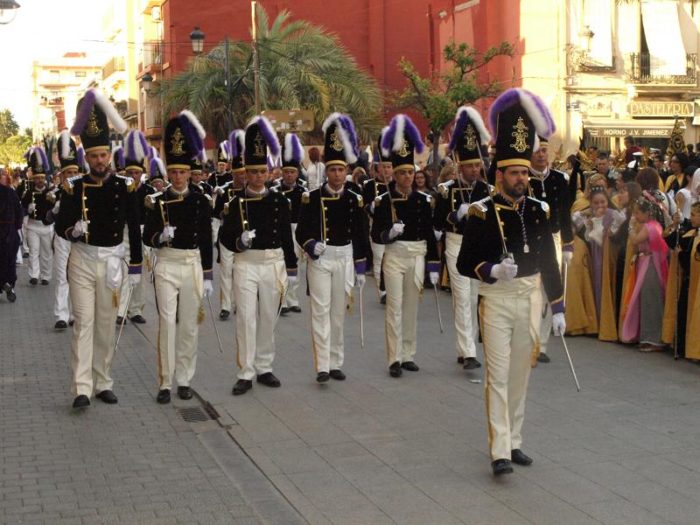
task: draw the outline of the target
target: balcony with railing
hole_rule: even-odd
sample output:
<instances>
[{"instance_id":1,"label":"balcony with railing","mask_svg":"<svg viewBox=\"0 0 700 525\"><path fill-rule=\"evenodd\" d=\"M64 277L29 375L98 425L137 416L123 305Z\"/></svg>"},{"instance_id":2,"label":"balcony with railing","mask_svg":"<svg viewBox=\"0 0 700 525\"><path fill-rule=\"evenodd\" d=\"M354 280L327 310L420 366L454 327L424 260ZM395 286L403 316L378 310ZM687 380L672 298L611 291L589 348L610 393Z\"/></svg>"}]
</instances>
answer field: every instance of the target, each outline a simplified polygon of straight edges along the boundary
<instances>
[{"instance_id":1,"label":"balcony with railing","mask_svg":"<svg viewBox=\"0 0 700 525\"><path fill-rule=\"evenodd\" d=\"M686 70L685 74L677 75L666 75L655 72L652 66L652 56L648 53L633 53L629 55L630 65L629 78L632 83L636 84L668 86L697 86L697 54L686 54Z\"/></svg>"},{"instance_id":2,"label":"balcony with railing","mask_svg":"<svg viewBox=\"0 0 700 525\"><path fill-rule=\"evenodd\" d=\"M102 69L102 79L108 79L112 75L117 72L122 72L126 71L126 67L125 58L116 56L110 59L105 65Z\"/></svg>"},{"instance_id":3,"label":"balcony with railing","mask_svg":"<svg viewBox=\"0 0 700 525\"><path fill-rule=\"evenodd\" d=\"M143 43L142 66L142 72L157 72L162 70L163 58L163 43L160 41L152 41Z\"/></svg>"}]
</instances>

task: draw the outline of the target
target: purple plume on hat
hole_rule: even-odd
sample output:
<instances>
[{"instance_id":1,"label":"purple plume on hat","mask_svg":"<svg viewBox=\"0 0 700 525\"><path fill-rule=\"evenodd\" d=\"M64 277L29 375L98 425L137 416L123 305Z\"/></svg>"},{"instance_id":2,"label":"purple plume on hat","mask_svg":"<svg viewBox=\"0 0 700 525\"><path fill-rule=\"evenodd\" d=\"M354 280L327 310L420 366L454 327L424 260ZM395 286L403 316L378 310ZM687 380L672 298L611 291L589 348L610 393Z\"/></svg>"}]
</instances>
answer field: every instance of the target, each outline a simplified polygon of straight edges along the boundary
<instances>
[{"instance_id":1,"label":"purple plume on hat","mask_svg":"<svg viewBox=\"0 0 700 525\"><path fill-rule=\"evenodd\" d=\"M386 158L393 151L397 151L402 147L404 136L408 137L414 148L417 153L422 153L425 146L423 142L419 131L411 119L406 114L398 114L392 118L387 132L382 137L381 145L383 154Z\"/></svg>"},{"instance_id":2,"label":"purple plume on hat","mask_svg":"<svg viewBox=\"0 0 700 525\"><path fill-rule=\"evenodd\" d=\"M109 122L118 133L125 133L128 127L126 123L121 117L111 101L95 88L90 88L81 100L76 116L76 120L70 130L72 135L80 135L83 131L87 123L90 113L96 104L106 116Z\"/></svg>"},{"instance_id":3,"label":"purple plume on hat","mask_svg":"<svg viewBox=\"0 0 700 525\"><path fill-rule=\"evenodd\" d=\"M193 113L188 110L183 110L178 116L178 120L184 136L192 152L192 159L196 158L204 147L204 143L203 141L206 135L201 125Z\"/></svg>"},{"instance_id":4,"label":"purple plume on hat","mask_svg":"<svg viewBox=\"0 0 700 525\"><path fill-rule=\"evenodd\" d=\"M116 146L112 152L112 163L114 168L118 170L124 169L125 165L125 161L124 152L122 146Z\"/></svg>"},{"instance_id":5,"label":"purple plume on hat","mask_svg":"<svg viewBox=\"0 0 700 525\"><path fill-rule=\"evenodd\" d=\"M229 152L232 158L239 157L243 155L245 136L244 131L240 129L235 129L230 133L228 141L229 145Z\"/></svg>"},{"instance_id":6,"label":"purple plume on hat","mask_svg":"<svg viewBox=\"0 0 700 525\"><path fill-rule=\"evenodd\" d=\"M293 162L298 164L302 161L304 153L302 145L297 135L293 133L287 133L285 136L285 143L283 160L288 163Z\"/></svg>"},{"instance_id":7,"label":"purple plume on hat","mask_svg":"<svg viewBox=\"0 0 700 525\"><path fill-rule=\"evenodd\" d=\"M43 148L39 147L36 147L35 150L38 160L41 164L41 168L47 173L50 167L46 154Z\"/></svg>"},{"instance_id":8,"label":"purple plume on hat","mask_svg":"<svg viewBox=\"0 0 700 525\"><path fill-rule=\"evenodd\" d=\"M339 119L344 128L347 132L350 140L353 146L353 153L357 156L359 156L359 147L357 135L354 123L350 117L342 113L339 118Z\"/></svg>"},{"instance_id":9,"label":"purple plume on hat","mask_svg":"<svg viewBox=\"0 0 700 525\"><path fill-rule=\"evenodd\" d=\"M95 102L96 93L93 89L89 89L82 99L79 109L78 109L74 123L70 131L72 135L79 135L84 129Z\"/></svg>"},{"instance_id":10,"label":"purple plume on hat","mask_svg":"<svg viewBox=\"0 0 700 525\"><path fill-rule=\"evenodd\" d=\"M498 115L505 110L517 104L522 106L534 124L536 133L542 137L547 138L553 134L555 130L554 122L548 108L541 99L529 91L519 88L511 88L500 95L494 102L489 111L489 125L493 134L497 134Z\"/></svg>"},{"instance_id":11,"label":"purple plume on hat","mask_svg":"<svg viewBox=\"0 0 700 525\"><path fill-rule=\"evenodd\" d=\"M149 160L154 158L158 158L159 157L159 153L157 149L153 146L149 146L148 150L147 151L147 157Z\"/></svg>"},{"instance_id":12,"label":"purple plume on hat","mask_svg":"<svg viewBox=\"0 0 700 525\"><path fill-rule=\"evenodd\" d=\"M267 118L263 116L257 116L251 122L249 126L254 123L257 123L260 129L262 135L272 156L277 157L280 152L280 145L275 130Z\"/></svg>"},{"instance_id":13,"label":"purple plume on hat","mask_svg":"<svg viewBox=\"0 0 700 525\"><path fill-rule=\"evenodd\" d=\"M154 157L150 159L149 168L149 178L151 179L161 177L163 179L166 173L165 167L162 160L158 157Z\"/></svg>"},{"instance_id":14,"label":"purple plume on hat","mask_svg":"<svg viewBox=\"0 0 700 525\"><path fill-rule=\"evenodd\" d=\"M125 156L138 162L142 162L149 152L149 146L142 132L138 130L132 130L126 135L125 146Z\"/></svg>"},{"instance_id":15,"label":"purple plume on hat","mask_svg":"<svg viewBox=\"0 0 700 525\"><path fill-rule=\"evenodd\" d=\"M66 159L69 157L71 150L70 146L71 140L70 133L66 130L62 130L59 135L57 142L58 142L58 148L59 154L61 158Z\"/></svg>"},{"instance_id":16,"label":"purple plume on hat","mask_svg":"<svg viewBox=\"0 0 700 525\"><path fill-rule=\"evenodd\" d=\"M483 145L488 144L491 140L491 135L488 131L478 111L474 108L470 106L463 106L458 109L452 134L448 147L448 151L451 152L455 150L457 146L457 142L464 133L469 122L471 122L479 135L479 142Z\"/></svg>"},{"instance_id":17,"label":"purple plume on hat","mask_svg":"<svg viewBox=\"0 0 700 525\"><path fill-rule=\"evenodd\" d=\"M76 148L76 156L78 165L83 168L86 172L89 170L89 166L86 162L85 155L85 151L82 145L81 145Z\"/></svg>"},{"instance_id":18,"label":"purple plume on hat","mask_svg":"<svg viewBox=\"0 0 700 525\"><path fill-rule=\"evenodd\" d=\"M358 160L357 145L357 138L353 123L350 118L338 112L334 112L326 118L322 126L322 130L325 134L332 124L336 124L336 132L339 136L342 143L345 160L348 164L354 164Z\"/></svg>"}]
</instances>

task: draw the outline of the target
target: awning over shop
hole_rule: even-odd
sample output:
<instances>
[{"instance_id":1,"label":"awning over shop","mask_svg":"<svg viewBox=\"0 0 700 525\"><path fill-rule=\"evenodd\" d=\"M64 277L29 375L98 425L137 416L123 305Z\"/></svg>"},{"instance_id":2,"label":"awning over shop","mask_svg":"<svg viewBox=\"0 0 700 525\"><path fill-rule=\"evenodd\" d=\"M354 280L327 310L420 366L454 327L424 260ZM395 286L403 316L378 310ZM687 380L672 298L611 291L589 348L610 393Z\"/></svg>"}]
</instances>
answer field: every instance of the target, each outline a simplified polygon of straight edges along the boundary
<instances>
[{"instance_id":1,"label":"awning over shop","mask_svg":"<svg viewBox=\"0 0 700 525\"><path fill-rule=\"evenodd\" d=\"M609 120L598 119L588 121L584 120L583 125L585 130L587 130L591 137L602 138L609 137L613 138L618 137L632 136L638 138L669 138L674 125L674 120Z\"/></svg>"},{"instance_id":2,"label":"awning over shop","mask_svg":"<svg viewBox=\"0 0 700 525\"><path fill-rule=\"evenodd\" d=\"M643 27L650 56L650 74L659 76L670 75L686 75L686 53L681 34L678 12L678 0L643 0L641 6Z\"/></svg>"}]
</instances>

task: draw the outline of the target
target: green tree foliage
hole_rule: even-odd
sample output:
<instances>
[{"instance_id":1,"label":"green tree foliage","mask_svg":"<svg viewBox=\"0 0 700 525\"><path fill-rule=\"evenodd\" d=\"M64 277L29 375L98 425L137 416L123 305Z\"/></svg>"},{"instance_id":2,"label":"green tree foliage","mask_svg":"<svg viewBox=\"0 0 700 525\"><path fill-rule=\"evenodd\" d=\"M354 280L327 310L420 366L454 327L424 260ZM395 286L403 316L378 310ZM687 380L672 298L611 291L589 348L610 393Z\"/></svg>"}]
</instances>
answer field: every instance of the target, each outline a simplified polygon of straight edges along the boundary
<instances>
[{"instance_id":1,"label":"green tree foliage","mask_svg":"<svg viewBox=\"0 0 700 525\"><path fill-rule=\"evenodd\" d=\"M260 97L262 110L287 109L306 109L314 111L316 124L315 139L320 138L320 126L326 116L335 110L349 114L354 120L361 138L367 141L379 128L379 117L383 102L381 93L374 79L358 67L354 59L332 34L304 20L290 20L290 13L284 10L271 22L264 9L258 3L257 20L257 44L260 68ZM225 80L225 44L221 43L208 53L192 60L187 69L163 86L163 105L167 115L187 107L194 112L208 131L218 140L226 138L229 134L227 92ZM242 128L254 114L254 74L251 42L238 42L229 43L229 63L232 92L230 103L233 128Z\"/></svg>"},{"instance_id":2,"label":"green tree foliage","mask_svg":"<svg viewBox=\"0 0 700 525\"><path fill-rule=\"evenodd\" d=\"M439 138L447 126L452 121L457 110L462 105L472 103L481 98L494 96L502 90L500 84L494 81L483 83L477 80L478 71L498 56L512 56L513 48L511 44L504 42L481 53L465 43L450 43L443 49L443 55L447 65L442 73L429 76L421 76L410 61L402 59L399 64L399 69L408 82L406 89L395 96L395 102L398 107L414 109L425 118L434 137L433 146L433 157L434 167L437 167L438 158Z\"/></svg>"},{"instance_id":3,"label":"green tree foliage","mask_svg":"<svg viewBox=\"0 0 700 525\"><path fill-rule=\"evenodd\" d=\"M17 135L15 134L0 143L0 165L7 166L14 163L19 164L26 162L23 156L32 143L32 140L30 136L24 135Z\"/></svg>"},{"instance_id":4,"label":"green tree foliage","mask_svg":"<svg viewBox=\"0 0 700 525\"><path fill-rule=\"evenodd\" d=\"M6 140L10 137L17 134L19 130L19 126L15 120L12 112L8 109L0 110L0 144Z\"/></svg>"}]
</instances>

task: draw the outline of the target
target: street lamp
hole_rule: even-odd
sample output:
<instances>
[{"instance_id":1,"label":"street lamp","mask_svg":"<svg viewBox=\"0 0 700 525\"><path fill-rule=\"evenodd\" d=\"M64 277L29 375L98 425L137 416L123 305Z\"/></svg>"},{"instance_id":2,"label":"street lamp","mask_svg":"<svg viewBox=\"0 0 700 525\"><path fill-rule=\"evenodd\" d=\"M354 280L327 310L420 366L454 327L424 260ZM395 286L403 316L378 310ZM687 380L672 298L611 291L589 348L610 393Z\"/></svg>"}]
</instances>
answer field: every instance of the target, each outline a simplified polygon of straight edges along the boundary
<instances>
[{"instance_id":1,"label":"street lamp","mask_svg":"<svg viewBox=\"0 0 700 525\"><path fill-rule=\"evenodd\" d=\"M17 10L22 6L14 0L0 0L0 24L4 25L9 23L13 21L17 14Z\"/></svg>"},{"instance_id":2,"label":"street lamp","mask_svg":"<svg viewBox=\"0 0 700 525\"><path fill-rule=\"evenodd\" d=\"M203 52L205 35L203 31L201 31L199 27L196 26L190 34L190 38L192 45L193 54L198 55Z\"/></svg>"},{"instance_id":3,"label":"street lamp","mask_svg":"<svg viewBox=\"0 0 700 525\"><path fill-rule=\"evenodd\" d=\"M153 76L149 73L148 72L142 76L141 79L142 86L145 92L149 93L151 89L153 80Z\"/></svg>"}]
</instances>

